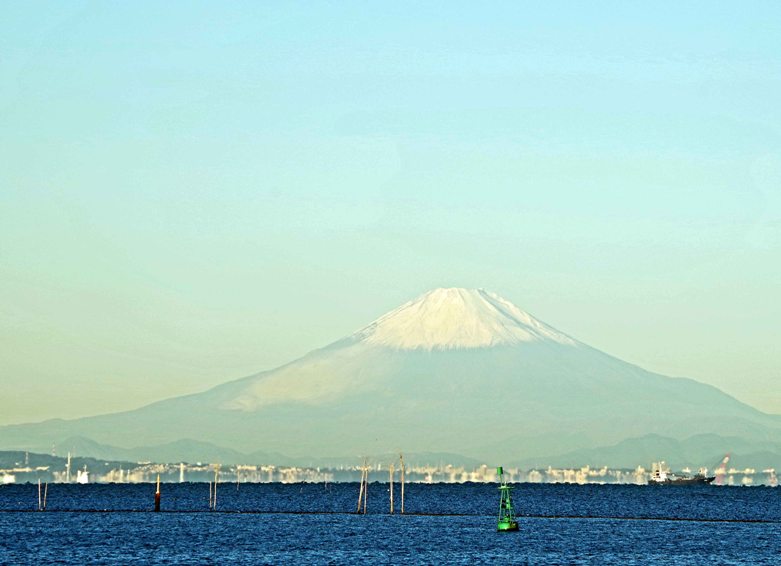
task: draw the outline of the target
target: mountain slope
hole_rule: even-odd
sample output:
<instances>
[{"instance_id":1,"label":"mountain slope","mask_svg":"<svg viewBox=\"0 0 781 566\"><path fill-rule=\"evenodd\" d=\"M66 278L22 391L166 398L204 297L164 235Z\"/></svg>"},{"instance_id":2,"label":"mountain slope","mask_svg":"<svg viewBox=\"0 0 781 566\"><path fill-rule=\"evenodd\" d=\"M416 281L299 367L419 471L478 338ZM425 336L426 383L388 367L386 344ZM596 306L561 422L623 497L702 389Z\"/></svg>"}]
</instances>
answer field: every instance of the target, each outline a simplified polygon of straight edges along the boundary
<instances>
[{"instance_id":1,"label":"mountain slope","mask_svg":"<svg viewBox=\"0 0 781 566\"><path fill-rule=\"evenodd\" d=\"M626 439L614 445L589 449L582 449L558 456L542 459L524 458L512 463L523 468L546 467L578 467L586 465L598 468L608 463L614 467L628 469L641 465L647 468L651 462L663 459L676 470L688 467L695 469L704 466L714 469L726 453L731 454L732 460L742 468L752 468L763 469L770 462L781 462L781 440L774 441L748 441L744 438L714 434L701 434L683 439L676 439L655 434L649 434L641 437Z\"/></svg>"},{"instance_id":2,"label":"mountain slope","mask_svg":"<svg viewBox=\"0 0 781 566\"><path fill-rule=\"evenodd\" d=\"M481 290L437 289L385 315L353 335L277 369L223 384L206 392L162 401L134 411L74 420L11 426L0 429L0 446L39 449L71 436L84 436L103 443L132 448L142 442L156 445L192 438L244 452L260 450L296 457L360 456L401 450L419 452L453 452L490 461L549 457L602 446L653 433L677 439L717 432L759 444L779 437L781 418L760 412L707 385L690 380L654 374L595 350L542 322L498 296Z\"/></svg>"}]
</instances>

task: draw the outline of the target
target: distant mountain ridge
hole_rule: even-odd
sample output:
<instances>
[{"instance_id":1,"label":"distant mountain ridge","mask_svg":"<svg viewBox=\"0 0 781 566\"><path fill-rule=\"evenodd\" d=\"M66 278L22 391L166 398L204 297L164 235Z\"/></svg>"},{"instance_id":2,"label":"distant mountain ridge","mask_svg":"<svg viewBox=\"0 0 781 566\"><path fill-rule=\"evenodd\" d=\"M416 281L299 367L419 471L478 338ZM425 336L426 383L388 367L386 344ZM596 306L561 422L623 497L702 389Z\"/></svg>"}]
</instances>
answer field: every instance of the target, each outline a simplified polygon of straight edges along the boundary
<instances>
[{"instance_id":1,"label":"distant mountain ridge","mask_svg":"<svg viewBox=\"0 0 781 566\"><path fill-rule=\"evenodd\" d=\"M125 448L98 443L88 438L82 437L72 437L62 441L58 447L60 452L65 451L81 455L88 455L94 458L135 462L146 462L169 463L173 462L239 464L251 462L257 462L286 464L290 462L289 458L280 454L271 454L260 451L252 453L245 453L211 443L187 439L182 439L161 445L145 446L138 446L131 448Z\"/></svg>"},{"instance_id":2,"label":"distant mountain ridge","mask_svg":"<svg viewBox=\"0 0 781 566\"><path fill-rule=\"evenodd\" d=\"M687 468L696 469L704 465L712 470L728 452L734 464L741 468L755 468L762 471L771 462L781 462L781 440L777 441L754 442L738 437L721 436L716 434L701 434L680 440L654 434L650 434L636 438L630 438L613 445L575 451L557 456L539 459L522 459L511 463L524 468L561 467L574 467L589 466L598 468L609 463L613 467L623 469L631 469L639 465L648 468L652 461L664 460L676 470Z\"/></svg>"},{"instance_id":3,"label":"distant mountain ridge","mask_svg":"<svg viewBox=\"0 0 781 566\"><path fill-rule=\"evenodd\" d=\"M602 353L540 321L503 298L483 290L436 289L392 311L352 335L276 369L226 383L202 393L164 400L132 411L66 421L60 420L0 427L0 448L46 449L73 436L130 450L142 443L161 456L180 456L183 439L197 439L198 443L243 454L264 454L297 461L343 460L384 453L448 453L486 462L551 461L584 451L602 450L609 466L624 459L618 452L603 451L628 439L657 435L679 442L702 434L730 437L756 452L781 437L781 417L761 412L710 386L688 379L660 376ZM636 454L640 465L666 456L648 451Z\"/></svg>"},{"instance_id":4,"label":"distant mountain ridge","mask_svg":"<svg viewBox=\"0 0 781 566\"><path fill-rule=\"evenodd\" d=\"M0 469L29 469L34 475L41 467L46 472L64 472L67 464L67 456L60 456L23 451L8 451L0 450ZM107 472L113 469L123 468L127 470L134 465L134 461L128 461L112 458L103 458L90 455L76 455L71 458L71 467L75 479L77 471L86 467L91 471L98 471Z\"/></svg>"},{"instance_id":5,"label":"distant mountain ridge","mask_svg":"<svg viewBox=\"0 0 781 566\"><path fill-rule=\"evenodd\" d=\"M619 469L632 469L640 465L647 468L652 461L663 459L675 469L708 467L712 468L729 452L734 463L741 468L764 469L769 461L781 461L781 442L750 442L740 438L709 434L697 435L681 440L650 434L641 437L627 439L615 445L577 450L563 455L538 458L521 458L504 464L523 469L543 469L549 466L564 468L588 466L599 468L606 465ZM186 439L165 445L151 446L138 446L130 449L100 444L85 438L74 437L64 440L57 448L72 453L79 467L85 463L93 467L97 461L128 464L143 462L170 463L218 463L226 465L249 464L271 464L280 466L337 467L355 464L356 460L342 457L310 457L292 458L283 454L262 452L245 453L208 443ZM405 453L405 461L411 465L441 465L446 464L475 468L489 462L452 453ZM399 456L395 453L364 454L370 462L389 462ZM22 459L24 452L7 453L14 454L17 462ZM39 454L36 460L30 460L31 465L41 465ZM61 457L51 457L58 462L65 460Z\"/></svg>"}]
</instances>

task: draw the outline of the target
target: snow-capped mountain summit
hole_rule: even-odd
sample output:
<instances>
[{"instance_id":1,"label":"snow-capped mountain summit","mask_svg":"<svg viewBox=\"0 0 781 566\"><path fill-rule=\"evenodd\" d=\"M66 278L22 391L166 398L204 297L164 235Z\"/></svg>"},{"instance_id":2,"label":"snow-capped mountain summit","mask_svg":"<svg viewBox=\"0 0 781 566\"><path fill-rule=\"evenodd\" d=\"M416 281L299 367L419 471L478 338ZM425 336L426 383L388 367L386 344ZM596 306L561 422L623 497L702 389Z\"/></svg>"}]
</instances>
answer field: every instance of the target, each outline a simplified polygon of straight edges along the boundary
<instances>
[{"instance_id":1,"label":"snow-capped mountain summit","mask_svg":"<svg viewBox=\"0 0 781 566\"><path fill-rule=\"evenodd\" d=\"M354 338L367 343L380 345L401 350L439 350L480 348L547 340L563 344L575 345L576 341L537 319L496 294L480 289L441 288L432 290L386 314L355 334Z\"/></svg>"}]
</instances>

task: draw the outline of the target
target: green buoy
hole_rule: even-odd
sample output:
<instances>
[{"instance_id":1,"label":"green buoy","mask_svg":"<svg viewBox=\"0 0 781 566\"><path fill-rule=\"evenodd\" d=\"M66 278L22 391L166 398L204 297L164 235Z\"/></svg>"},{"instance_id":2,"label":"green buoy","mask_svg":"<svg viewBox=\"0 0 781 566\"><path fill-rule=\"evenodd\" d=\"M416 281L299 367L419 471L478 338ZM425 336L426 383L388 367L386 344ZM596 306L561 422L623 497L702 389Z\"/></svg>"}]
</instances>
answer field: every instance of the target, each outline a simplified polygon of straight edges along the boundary
<instances>
[{"instance_id":1,"label":"green buoy","mask_svg":"<svg viewBox=\"0 0 781 566\"><path fill-rule=\"evenodd\" d=\"M500 485L500 499L499 514L497 526L497 531L516 531L520 529L515 518L513 505L511 497L511 491L513 487L507 485L503 475L503 469L501 466L497 468L497 473L499 477Z\"/></svg>"}]
</instances>

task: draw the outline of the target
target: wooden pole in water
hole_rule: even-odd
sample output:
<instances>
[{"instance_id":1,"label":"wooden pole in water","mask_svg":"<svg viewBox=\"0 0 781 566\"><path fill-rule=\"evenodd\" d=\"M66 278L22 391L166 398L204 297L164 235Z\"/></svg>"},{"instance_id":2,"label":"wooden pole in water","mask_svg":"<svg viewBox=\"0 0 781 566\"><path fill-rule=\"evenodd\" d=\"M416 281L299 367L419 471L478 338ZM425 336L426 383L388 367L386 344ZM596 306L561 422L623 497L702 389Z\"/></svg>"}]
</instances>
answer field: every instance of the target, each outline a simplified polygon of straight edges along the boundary
<instances>
[{"instance_id":1,"label":"wooden pole in water","mask_svg":"<svg viewBox=\"0 0 781 566\"><path fill-rule=\"evenodd\" d=\"M215 470L214 492L213 493L213 509L216 510L217 494L217 487L219 476L219 464Z\"/></svg>"},{"instance_id":2,"label":"wooden pole in water","mask_svg":"<svg viewBox=\"0 0 781 566\"><path fill-rule=\"evenodd\" d=\"M364 470L362 467L361 472L358 502L357 504L356 513L360 513L362 503L364 487Z\"/></svg>"},{"instance_id":3,"label":"wooden pole in water","mask_svg":"<svg viewBox=\"0 0 781 566\"><path fill-rule=\"evenodd\" d=\"M405 478L405 466L403 460L403 454L400 454L400 463L401 469L400 473L401 491L401 514L404 514L404 500Z\"/></svg>"},{"instance_id":4,"label":"wooden pole in water","mask_svg":"<svg viewBox=\"0 0 781 566\"><path fill-rule=\"evenodd\" d=\"M48 488L48 482L46 482L44 487L43 506L42 510L45 511L46 509L47 496Z\"/></svg>"},{"instance_id":5,"label":"wooden pole in water","mask_svg":"<svg viewBox=\"0 0 781 566\"><path fill-rule=\"evenodd\" d=\"M41 488L41 482L39 478L38 480L38 505L37 510L41 512L42 507Z\"/></svg>"},{"instance_id":6,"label":"wooden pole in water","mask_svg":"<svg viewBox=\"0 0 781 566\"><path fill-rule=\"evenodd\" d=\"M157 478L156 489L154 501L154 511L159 513L160 509L161 498L160 483L160 476L158 473Z\"/></svg>"},{"instance_id":7,"label":"wooden pole in water","mask_svg":"<svg viewBox=\"0 0 781 566\"><path fill-rule=\"evenodd\" d=\"M390 499L390 514L394 514L395 511L394 506L394 497L393 493L394 483L394 466L391 462L389 469L389 473L390 479L389 483Z\"/></svg>"},{"instance_id":8,"label":"wooden pole in water","mask_svg":"<svg viewBox=\"0 0 781 566\"><path fill-rule=\"evenodd\" d=\"M367 507L368 491L368 484L369 468L365 466L365 484L364 493L363 510L363 514L366 514Z\"/></svg>"},{"instance_id":9,"label":"wooden pole in water","mask_svg":"<svg viewBox=\"0 0 781 566\"><path fill-rule=\"evenodd\" d=\"M208 505L210 512L212 509L212 483L210 480L208 483L209 491L209 496Z\"/></svg>"}]
</instances>

